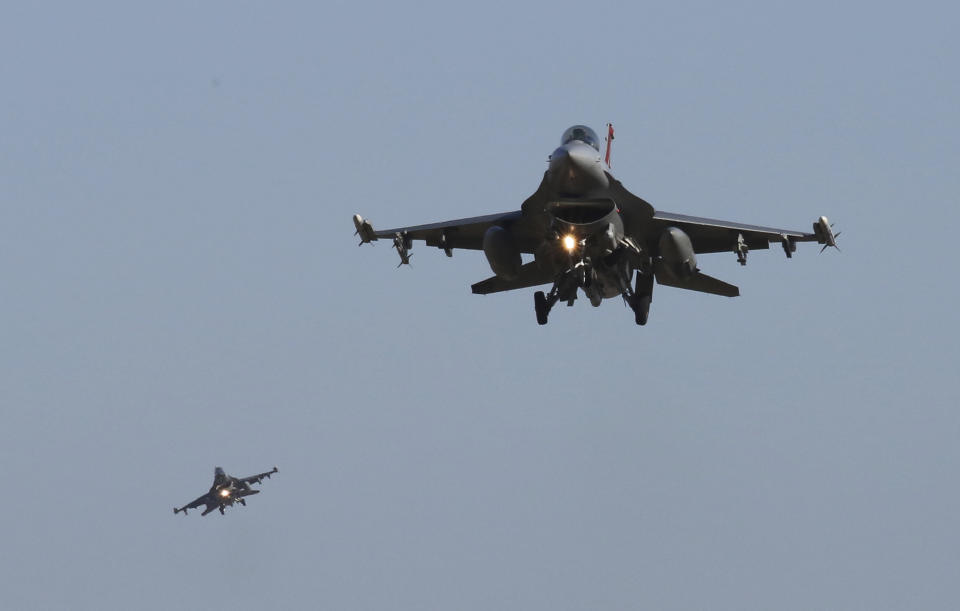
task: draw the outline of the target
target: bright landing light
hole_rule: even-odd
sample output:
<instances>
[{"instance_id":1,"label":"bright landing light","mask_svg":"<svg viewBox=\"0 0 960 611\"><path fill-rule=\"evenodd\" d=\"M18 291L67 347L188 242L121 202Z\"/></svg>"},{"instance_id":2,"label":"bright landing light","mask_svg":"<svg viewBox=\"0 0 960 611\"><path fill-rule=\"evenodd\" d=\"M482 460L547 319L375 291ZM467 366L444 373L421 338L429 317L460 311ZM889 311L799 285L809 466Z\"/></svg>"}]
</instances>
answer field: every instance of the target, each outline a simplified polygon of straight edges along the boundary
<instances>
[{"instance_id":1,"label":"bright landing light","mask_svg":"<svg viewBox=\"0 0 960 611\"><path fill-rule=\"evenodd\" d=\"M577 244L575 237L569 234L562 237L562 242L563 246L568 252L572 252L575 248Z\"/></svg>"},{"instance_id":2,"label":"bright landing light","mask_svg":"<svg viewBox=\"0 0 960 611\"><path fill-rule=\"evenodd\" d=\"M230 492L229 489L221 489L219 493L221 496L225 498L230 496Z\"/></svg>"}]
</instances>

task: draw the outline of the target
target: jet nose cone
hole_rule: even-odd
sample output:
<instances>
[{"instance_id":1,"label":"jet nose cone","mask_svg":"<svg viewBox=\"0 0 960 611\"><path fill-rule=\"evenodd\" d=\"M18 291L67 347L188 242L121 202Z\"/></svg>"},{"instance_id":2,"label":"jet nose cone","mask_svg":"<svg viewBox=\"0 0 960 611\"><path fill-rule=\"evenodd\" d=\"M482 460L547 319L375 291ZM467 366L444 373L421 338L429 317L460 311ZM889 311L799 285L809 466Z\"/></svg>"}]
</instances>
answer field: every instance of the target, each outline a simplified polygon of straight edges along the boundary
<instances>
[{"instance_id":1,"label":"jet nose cone","mask_svg":"<svg viewBox=\"0 0 960 611\"><path fill-rule=\"evenodd\" d=\"M590 146L580 142L573 142L561 147L566 149L567 155L571 162L582 168L591 167L599 162L599 153Z\"/></svg>"},{"instance_id":2,"label":"jet nose cone","mask_svg":"<svg viewBox=\"0 0 960 611\"><path fill-rule=\"evenodd\" d=\"M606 186L606 179L600 161L599 153L589 145L579 142L571 142L556 149L551 156L549 168L552 181L559 192L569 194L583 194L595 188Z\"/></svg>"},{"instance_id":3,"label":"jet nose cone","mask_svg":"<svg viewBox=\"0 0 960 611\"><path fill-rule=\"evenodd\" d=\"M595 167L599 167L600 159L598 152L588 145L578 142L572 142L557 148L551 156L550 160L551 166L560 169L564 169L569 168L575 171L584 172L588 172L593 171Z\"/></svg>"}]
</instances>

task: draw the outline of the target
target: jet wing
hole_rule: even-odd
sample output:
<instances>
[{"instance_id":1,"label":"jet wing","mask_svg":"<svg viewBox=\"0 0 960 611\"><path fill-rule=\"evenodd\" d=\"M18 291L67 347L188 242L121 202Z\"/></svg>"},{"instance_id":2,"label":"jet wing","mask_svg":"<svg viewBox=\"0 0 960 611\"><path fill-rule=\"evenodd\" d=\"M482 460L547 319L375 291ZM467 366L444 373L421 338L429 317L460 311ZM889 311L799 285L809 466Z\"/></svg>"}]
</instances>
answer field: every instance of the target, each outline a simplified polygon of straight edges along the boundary
<instances>
[{"instance_id":1,"label":"jet wing","mask_svg":"<svg viewBox=\"0 0 960 611\"><path fill-rule=\"evenodd\" d=\"M735 252L741 237L744 244L751 250L768 248L771 242L781 243L792 252L794 243L811 241L825 243L822 237L814 233L807 233L800 231L766 227L657 211L652 218L656 232L671 226L682 230L690 237L695 253Z\"/></svg>"},{"instance_id":2,"label":"jet wing","mask_svg":"<svg viewBox=\"0 0 960 611\"><path fill-rule=\"evenodd\" d=\"M385 230L375 230L369 222L358 215L354 215L354 223L362 243L383 239L394 240L399 236L406 239L408 249L410 240L424 240L427 246L434 246L449 252L453 249L482 250L484 232L492 226L510 227L521 251L532 255L536 244L533 233L525 224L522 211L515 211L453 220L421 225L394 228Z\"/></svg>"},{"instance_id":3,"label":"jet wing","mask_svg":"<svg viewBox=\"0 0 960 611\"><path fill-rule=\"evenodd\" d=\"M238 479L241 481L249 484L254 483L261 483L264 478L270 478L273 473L279 472L276 466L270 471L251 476Z\"/></svg>"}]
</instances>

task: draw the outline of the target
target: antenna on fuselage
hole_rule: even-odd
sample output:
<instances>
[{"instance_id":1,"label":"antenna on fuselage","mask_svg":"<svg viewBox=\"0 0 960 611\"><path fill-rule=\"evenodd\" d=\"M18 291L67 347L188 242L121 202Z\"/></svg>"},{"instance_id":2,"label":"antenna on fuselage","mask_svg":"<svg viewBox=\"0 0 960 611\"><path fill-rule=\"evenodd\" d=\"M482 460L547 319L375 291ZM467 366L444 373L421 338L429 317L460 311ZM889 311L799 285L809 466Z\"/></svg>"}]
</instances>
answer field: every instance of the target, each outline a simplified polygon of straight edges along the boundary
<instances>
[{"instance_id":1,"label":"antenna on fuselage","mask_svg":"<svg viewBox=\"0 0 960 611\"><path fill-rule=\"evenodd\" d=\"M605 162L609 169L611 167L611 148L612 142L614 138L614 130L611 122L607 124L608 129L608 133L606 139L606 147Z\"/></svg>"}]
</instances>

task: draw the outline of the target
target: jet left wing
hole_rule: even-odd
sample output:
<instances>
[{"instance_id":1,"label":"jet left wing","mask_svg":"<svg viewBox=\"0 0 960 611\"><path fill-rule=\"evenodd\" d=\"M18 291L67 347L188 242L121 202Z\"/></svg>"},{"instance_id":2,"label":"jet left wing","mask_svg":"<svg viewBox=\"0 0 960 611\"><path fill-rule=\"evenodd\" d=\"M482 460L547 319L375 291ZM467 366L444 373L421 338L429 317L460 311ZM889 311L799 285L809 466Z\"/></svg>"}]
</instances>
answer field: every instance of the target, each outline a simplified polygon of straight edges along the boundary
<instances>
[{"instance_id":1,"label":"jet left wing","mask_svg":"<svg viewBox=\"0 0 960 611\"><path fill-rule=\"evenodd\" d=\"M779 242L783 247L788 257L794 253L796 242L817 242L829 246L836 246L835 236L826 217L821 217L813 225L814 233L807 233L800 231L766 227L658 211L651 218L657 230L671 226L679 228L689 236L695 253L733 252L743 255L743 263L747 251L754 249L768 249L771 242Z\"/></svg>"},{"instance_id":2,"label":"jet left wing","mask_svg":"<svg viewBox=\"0 0 960 611\"><path fill-rule=\"evenodd\" d=\"M439 247L451 257L453 248L479 250L483 249L483 237L488 228L495 225L511 228L521 252L532 254L536 245L533 233L525 226L522 211L515 211L414 226L402 227L385 230L375 230L369 221L358 215L354 215L353 220L362 244L382 239L391 239L403 259L413 240L424 240L427 246Z\"/></svg>"},{"instance_id":3,"label":"jet left wing","mask_svg":"<svg viewBox=\"0 0 960 611\"><path fill-rule=\"evenodd\" d=\"M242 478L238 478L242 481L249 484L252 483L261 483L264 478L270 478L273 473L279 472L276 466L270 471L251 476Z\"/></svg>"}]
</instances>

